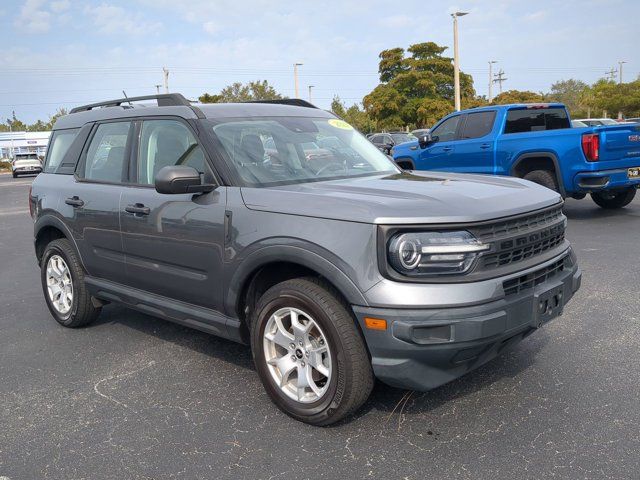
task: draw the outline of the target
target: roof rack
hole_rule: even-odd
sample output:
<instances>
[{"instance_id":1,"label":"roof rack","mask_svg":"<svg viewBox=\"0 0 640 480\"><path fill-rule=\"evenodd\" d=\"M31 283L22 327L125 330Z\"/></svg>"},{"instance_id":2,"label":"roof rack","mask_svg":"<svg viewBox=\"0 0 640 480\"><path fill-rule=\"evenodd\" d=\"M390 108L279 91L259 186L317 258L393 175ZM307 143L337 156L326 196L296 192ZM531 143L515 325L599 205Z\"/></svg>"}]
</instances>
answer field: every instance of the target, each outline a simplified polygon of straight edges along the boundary
<instances>
[{"instance_id":1,"label":"roof rack","mask_svg":"<svg viewBox=\"0 0 640 480\"><path fill-rule=\"evenodd\" d=\"M181 94L177 93L171 93L167 94L160 94L144 96L132 97L118 99L81 106L73 108L70 112L71 114L83 111L88 111L100 107L107 107L120 106L125 103L149 100L156 100L158 106L192 106L190 101Z\"/></svg>"},{"instance_id":2,"label":"roof rack","mask_svg":"<svg viewBox=\"0 0 640 480\"><path fill-rule=\"evenodd\" d=\"M257 100L246 102L244 103L262 103L275 104L279 104L311 108L317 109L318 107L307 101L300 99L297 98L293 99L287 99L265 100Z\"/></svg>"}]
</instances>

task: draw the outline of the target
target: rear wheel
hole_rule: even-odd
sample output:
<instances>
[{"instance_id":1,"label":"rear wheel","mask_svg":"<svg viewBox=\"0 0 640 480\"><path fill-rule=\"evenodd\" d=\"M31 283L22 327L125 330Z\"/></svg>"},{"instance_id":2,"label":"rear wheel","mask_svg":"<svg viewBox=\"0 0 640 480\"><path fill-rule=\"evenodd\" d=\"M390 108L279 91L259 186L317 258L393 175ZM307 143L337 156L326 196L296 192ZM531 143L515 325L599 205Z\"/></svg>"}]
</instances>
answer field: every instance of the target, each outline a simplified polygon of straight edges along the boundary
<instances>
[{"instance_id":1,"label":"rear wheel","mask_svg":"<svg viewBox=\"0 0 640 480\"><path fill-rule=\"evenodd\" d=\"M267 392L275 404L284 412L297 420L316 425L328 425L336 422L358 409L367 399L373 386L373 377L371 365L364 343L353 318L335 291L328 284L313 278L301 278L286 281L276 285L263 294L258 302L253 316L251 332L252 352L258 373Z\"/></svg>"},{"instance_id":2,"label":"rear wheel","mask_svg":"<svg viewBox=\"0 0 640 480\"><path fill-rule=\"evenodd\" d=\"M634 198L636 194L636 188L632 187L622 190L595 192L591 193L592 200L599 206L606 209L618 209L627 206Z\"/></svg>"},{"instance_id":3,"label":"rear wheel","mask_svg":"<svg viewBox=\"0 0 640 480\"><path fill-rule=\"evenodd\" d=\"M67 239L58 239L51 242L46 246L41 263L41 282L48 308L58 323L66 327L78 327L90 324L99 314L102 309L94 306L84 284L84 273L77 255Z\"/></svg>"},{"instance_id":4,"label":"rear wheel","mask_svg":"<svg viewBox=\"0 0 640 480\"><path fill-rule=\"evenodd\" d=\"M546 187L559 193L558 185L554 173L547 170L535 170L526 174L523 178L538 184Z\"/></svg>"},{"instance_id":5,"label":"rear wheel","mask_svg":"<svg viewBox=\"0 0 640 480\"><path fill-rule=\"evenodd\" d=\"M12 172L12 174L13 178L17 178L18 175L16 174L18 173Z\"/></svg>"}]
</instances>

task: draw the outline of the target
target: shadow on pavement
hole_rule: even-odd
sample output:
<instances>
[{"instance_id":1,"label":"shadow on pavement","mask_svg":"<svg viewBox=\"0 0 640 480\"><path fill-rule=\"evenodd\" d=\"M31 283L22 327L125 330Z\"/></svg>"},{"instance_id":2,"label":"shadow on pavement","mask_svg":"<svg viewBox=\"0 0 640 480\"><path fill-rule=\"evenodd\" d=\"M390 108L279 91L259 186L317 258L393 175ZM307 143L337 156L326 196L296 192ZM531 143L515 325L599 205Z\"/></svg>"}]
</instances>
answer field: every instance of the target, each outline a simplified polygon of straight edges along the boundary
<instances>
[{"instance_id":1,"label":"shadow on pavement","mask_svg":"<svg viewBox=\"0 0 640 480\"><path fill-rule=\"evenodd\" d=\"M413 414L426 413L452 401L486 388L503 378L512 378L535 363L536 356L546 343L548 338L544 335L539 335L535 342L528 338L506 350L496 358L466 375L454 381L428 392L411 392L389 386L377 381L369 399L358 412L335 425L336 427L356 421L372 410L389 413L389 417L409 411ZM107 306L93 326L115 323L129 327L140 332L220 360L231 363L246 370L246 375L256 375L250 348L246 346L122 307L118 306ZM521 347L526 347L526 352L517 352Z\"/></svg>"}]
</instances>

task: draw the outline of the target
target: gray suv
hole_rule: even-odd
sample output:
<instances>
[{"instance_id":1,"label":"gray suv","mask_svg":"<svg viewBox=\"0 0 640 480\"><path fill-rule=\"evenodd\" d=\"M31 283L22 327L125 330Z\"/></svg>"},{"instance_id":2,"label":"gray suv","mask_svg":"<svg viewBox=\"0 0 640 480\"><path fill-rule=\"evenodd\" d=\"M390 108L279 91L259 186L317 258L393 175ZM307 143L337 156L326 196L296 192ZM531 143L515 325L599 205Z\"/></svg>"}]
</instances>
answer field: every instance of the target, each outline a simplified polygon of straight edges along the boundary
<instances>
[{"instance_id":1,"label":"gray suv","mask_svg":"<svg viewBox=\"0 0 640 480\"><path fill-rule=\"evenodd\" d=\"M475 175L403 171L347 123L301 100L231 104L194 105L177 93L117 100L76 108L56 122L43 171L33 182L29 203L35 224L35 248L46 302L54 318L65 327L80 327L93 321L110 301L251 346L257 372L274 403L291 417L316 425L332 424L359 408L369 395L376 377L389 385L425 391L442 385L482 365L559 314L580 285L581 274L565 234L566 221L559 194L525 180ZM304 144L326 145L323 155L307 156Z\"/></svg>"}]
</instances>

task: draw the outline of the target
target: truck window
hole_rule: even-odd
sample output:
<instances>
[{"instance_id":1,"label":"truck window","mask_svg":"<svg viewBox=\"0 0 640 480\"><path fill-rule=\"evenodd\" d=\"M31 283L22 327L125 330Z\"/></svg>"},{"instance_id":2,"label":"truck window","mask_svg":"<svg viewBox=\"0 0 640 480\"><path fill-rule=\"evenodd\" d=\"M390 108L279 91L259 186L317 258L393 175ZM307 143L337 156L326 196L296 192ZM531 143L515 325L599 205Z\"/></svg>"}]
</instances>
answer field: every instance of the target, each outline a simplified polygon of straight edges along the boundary
<instances>
[{"instance_id":1,"label":"truck window","mask_svg":"<svg viewBox=\"0 0 640 480\"><path fill-rule=\"evenodd\" d=\"M70 147L79 131L79 129L69 129L67 130L59 130L53 132L49 143L43 173L55 173L63 158Z\"/></svg>"},{"instance_id":2,"label":"truck window","mask_svg":"<svg viewBox=\"0 0 640 480\"><path fill-rule=\"evenodd\" d=\"M434 128L431 133L433 137L437 137L437 142L442 142L454 140L456 132L460 119L460 115L456 115L447 119Z\"/></svg>"},{"instance_id":3,"label":"truck window","mask_svg":"<svg viewBox=\"0 0 640 480\"><path fill-rule=\"evenodd\" d=\"M513 109L508 111L504 134L549 130L566 128L570 128L569 120L566 111L562 108L541 108L530 109Z\"/></svg>"},{"instance_id":4,"label":"truck window","mask_svg":"<svg viewBox=\"0 0 640 480\"><path fill-rule=\"evenodd\" d=\"M479 138L487 135L492 131L496 113L495 111L487 111L485 112L469 113L466 117L466 119L461 139L468 139Z\"/></svg>"}]
</instances>

